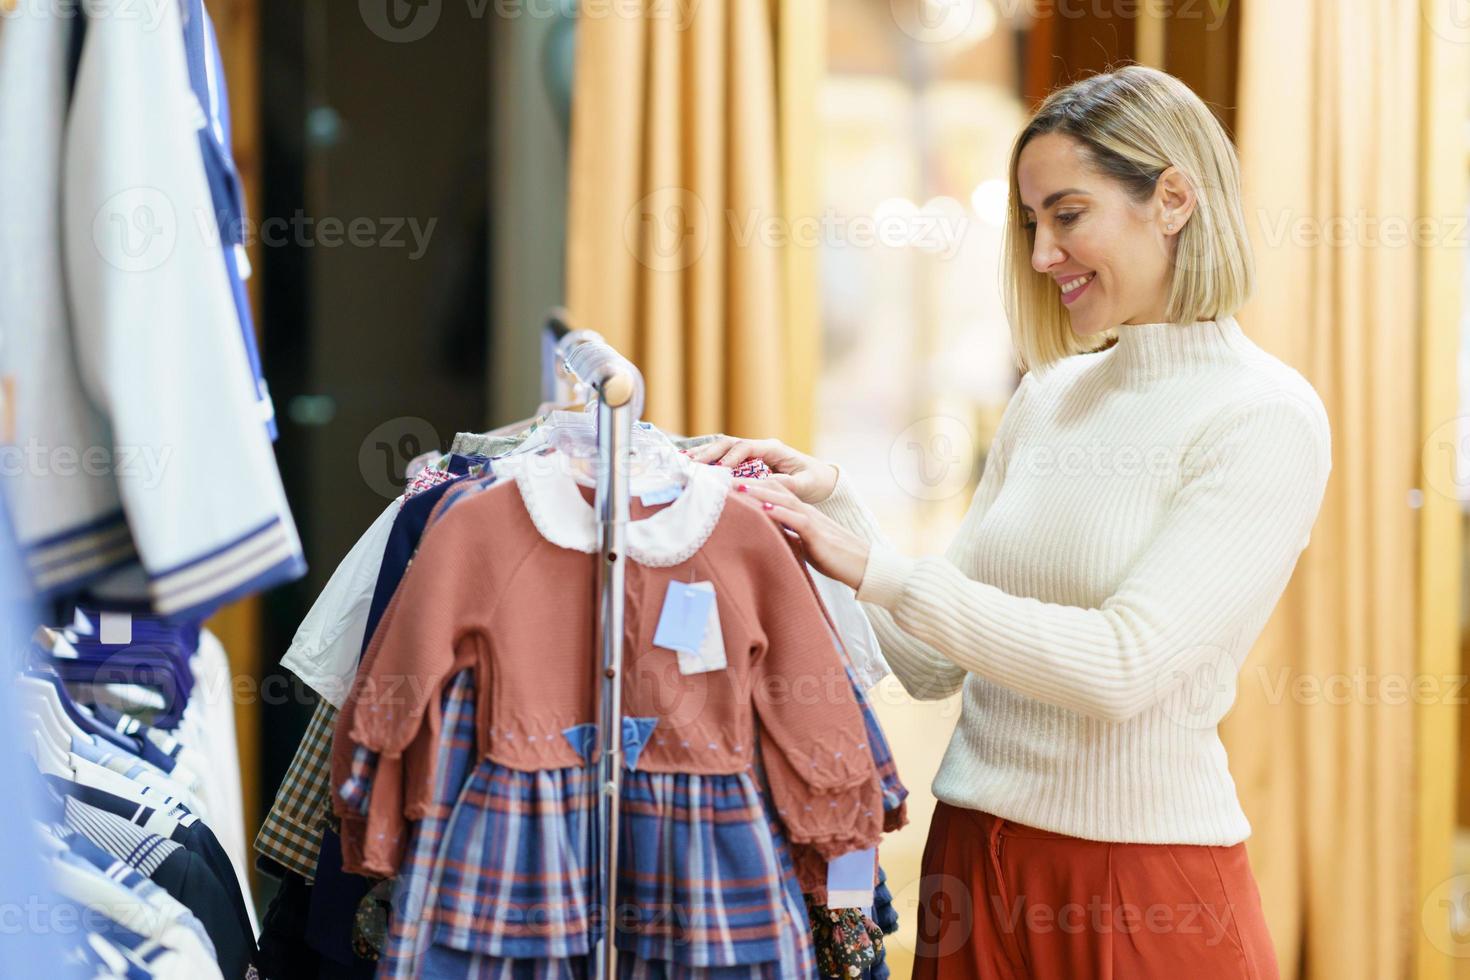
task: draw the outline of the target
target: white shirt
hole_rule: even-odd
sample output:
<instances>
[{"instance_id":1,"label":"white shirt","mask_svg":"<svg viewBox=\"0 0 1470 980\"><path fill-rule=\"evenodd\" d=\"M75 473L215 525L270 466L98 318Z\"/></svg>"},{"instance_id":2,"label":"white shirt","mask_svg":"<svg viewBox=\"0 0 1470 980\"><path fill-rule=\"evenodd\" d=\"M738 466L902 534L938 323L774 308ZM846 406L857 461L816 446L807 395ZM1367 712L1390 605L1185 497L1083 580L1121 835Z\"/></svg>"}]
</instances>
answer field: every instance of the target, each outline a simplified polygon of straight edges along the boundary
<instances>
[{"instance_id":1,"label":"white shirt","mask_svg":"<svg viewBox=\"0 0 1470 980\"><path fill-rule=\"evenodd\" d=\"M401 496L389 504L364 533L335 570L296 632L280 662L335 707L340 708L355 677L364 642L368 615L387 544L402 501Z\"/></svg>"}]
</instances>

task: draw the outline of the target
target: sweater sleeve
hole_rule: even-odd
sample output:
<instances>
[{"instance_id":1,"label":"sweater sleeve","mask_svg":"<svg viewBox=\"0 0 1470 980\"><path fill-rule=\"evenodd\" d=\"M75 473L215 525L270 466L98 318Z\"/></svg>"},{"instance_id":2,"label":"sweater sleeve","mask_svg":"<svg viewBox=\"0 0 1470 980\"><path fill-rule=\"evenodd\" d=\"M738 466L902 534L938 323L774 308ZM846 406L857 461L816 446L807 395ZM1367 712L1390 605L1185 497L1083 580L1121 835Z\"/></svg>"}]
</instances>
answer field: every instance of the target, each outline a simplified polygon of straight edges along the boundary
<instances>
[{"instance_id":1,"label":"sweater sleeve","mask_svg":"<svg viewBox=\"0 0 1470 980\"><path fill-rule=\"evenodd\" d=\"M339 717L332 750L333 808L342 820L344 857L355 866L348 869L378 875L391 873L406 837L406 822L419 816L433 784L431 747L438 738L438 698L449 677L465 667L489 668L477 661L485 611L493 602L493 591L476 560L478 552L465 531L446 523L426 534L415 557L375 631ZM339 792L352 775L355 751L359 746L379 755L367 813L358 812Z\"/></svg>"},{"instance_id":2,"label":"sweater sleeve","mask_svg":"<svg viewBox=\"0 0 1470 980\"><path fill-rule=\"evenodd\" d=\"M952 563L941 558L910 559L880 544L874 547L858 596L891 611L894 623L956 664L1028 696L1109 721L1124 721L1166 697L1199 669L1213 667L1221 649L1248 650L1287 585L1319 511L1331 467L1330 426L1319 401L1277 396L1242 407L1215 421L1184 456L1180 485L1163 525L1101 608L1080 608L1011 595L991 585L970 579Z\"/></svg>"},{"instance_id":3,"label":"sweater sleeve","mask_svg":"<svg viewBox=\"0 0 1470 980\"><path fill-rule=\"evenodd\" d=\"M762 552L762 563L757 572L756 615L761 638L752 659L751 694L763 762L773 802L793 842L809 844L826 859L878 843L884 824L882 783L868 741L865 719L839 648L835 645L824 612L797 558L786 545L778 542ZM771 536L782 534L762 516Z\"/></svg>"},{"instance_id":4,"label":"sweater sleeve","mask_svg":"<svg viewBox=\"0 0 1470 980\"><path fill-rule=\"evenodd\" d=\"M888 608L868 601L863 607L878 639L885 659L907 692L918 700L942 700L961 690L966 671L931 645L899 626ZM973 544L978 527L1003 486L1006 457L1012 448L1023 401L1034 376L1028 372L1007 404L985 460L982 476L959 528L944 557L957 568L973 567ZM891 551L891 545L871 512L862 501L844 472L839 469L839 477L831 495L815 505L820 511L869 542L876 550L880 546Z\"/></svg>"}]
</instances>

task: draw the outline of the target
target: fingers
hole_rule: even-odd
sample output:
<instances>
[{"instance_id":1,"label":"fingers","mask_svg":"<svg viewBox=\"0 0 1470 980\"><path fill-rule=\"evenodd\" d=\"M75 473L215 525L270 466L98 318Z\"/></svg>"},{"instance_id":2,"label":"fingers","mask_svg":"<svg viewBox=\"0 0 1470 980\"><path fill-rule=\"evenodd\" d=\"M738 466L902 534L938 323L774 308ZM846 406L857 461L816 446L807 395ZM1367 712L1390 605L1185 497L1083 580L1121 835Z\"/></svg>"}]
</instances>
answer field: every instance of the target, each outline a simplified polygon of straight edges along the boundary
<instances>
[{"instance_id":1,"label":"fingers","mask_svg":"<svg viewBox=\"0 0 1470 980\"><path fill-rule=\"evenodd\" d=\"M775 484L768 479L742 479L734 480L730 492L749 497L761 505L762 509L769 513L777 509L793 514L802 506L800 501L786 489Z\"/></svg>"},{"instance_id":2,"label":"fingers","mask_svg":"<svg viewBox=\"0 0 1470 980\"><path fill-rule=\"evenodd\" d=\"M737 440L729 436L721 435L710 441L688 451L689 457L696 462L707 463L715 462L723 456Z\"/></svg>"},{"instance_id":3,"label":"fingers","mask_svg":"<svg viewBox=\"0 0 1470 980\"><path fill-rule=\"evenodd\" d=\"M791 511L803 512L806 506L795 493L788 488L769 479L735 479L732 492L744 493L762 502L784 507Z\"/></svg>"},{"instance_id":4,"label":"fingers","mask_svg":"<svg viewBox=\"0 0 1470 980\"><path fill-rule=\"evenodd\" d=\"M722 435L717 438L694 449L689 451L690 458L697 462L710 463L732 468L752 458L761 458L776 444L775 440L758 440L740 439Z\"/></svg>"},{"instance_id":5,"label":"fingers","mask_svg":"<svg viewBox=\"0 0 1470 980\"><path fill-rule=\"evenodd\" d=\"M800 494L796 492L795 483L797 479L794 475L772 471L765 479L778 485L784 487L800 498Z\"/></svg>"},{"instance_id":6,"label":"fingers","mask_svg":"<svg viewBox=\"0 0 1470 980\"><path fill-rule=\"evenodd\" d=\"M719 465L733 468L753 457L759 457L763 455L764 451L770 440L736 440L718 461Z\"/></svg>"},{"instance_id":7,"label":"fingers","mask_svg":"<svg viewBox=\"0 0 1470 980\"><path fill-rule=\"evenodd\" d=\"M807 516L780 505L771 504L767 502L762 505L767 513L777 524L796 532L798 536L803 536L807 526Z\"/></svg>"}]
</instances>

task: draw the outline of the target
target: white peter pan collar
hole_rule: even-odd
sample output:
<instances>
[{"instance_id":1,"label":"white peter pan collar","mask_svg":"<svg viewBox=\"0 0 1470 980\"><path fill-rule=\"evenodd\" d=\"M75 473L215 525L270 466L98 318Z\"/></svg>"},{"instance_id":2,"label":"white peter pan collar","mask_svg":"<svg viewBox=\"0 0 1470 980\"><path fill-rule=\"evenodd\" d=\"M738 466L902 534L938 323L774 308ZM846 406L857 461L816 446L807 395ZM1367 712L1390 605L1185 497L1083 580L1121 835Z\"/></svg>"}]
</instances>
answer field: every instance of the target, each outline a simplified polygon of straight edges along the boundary
<instances>
[{"instance_id":1,"label":"white peter pan collar","mask_svg":"<svg viewBox=\"0 0 1470 980\"><path fill-rule=\"evenodd\" d=\"M718 522L734 478L727 467L698 464L680 457L686 481L678 499L648 517L626 524L626 553L632 560L649 567L670 567L687 561L705 544ZM598 551L597 516L593 505L584 499L568 458L560 452L545 454L530 453L494 459L492 466L497 478L513 477L532 522L543 537L559 547L591 554Z\"/></svg>"}]
</instances>

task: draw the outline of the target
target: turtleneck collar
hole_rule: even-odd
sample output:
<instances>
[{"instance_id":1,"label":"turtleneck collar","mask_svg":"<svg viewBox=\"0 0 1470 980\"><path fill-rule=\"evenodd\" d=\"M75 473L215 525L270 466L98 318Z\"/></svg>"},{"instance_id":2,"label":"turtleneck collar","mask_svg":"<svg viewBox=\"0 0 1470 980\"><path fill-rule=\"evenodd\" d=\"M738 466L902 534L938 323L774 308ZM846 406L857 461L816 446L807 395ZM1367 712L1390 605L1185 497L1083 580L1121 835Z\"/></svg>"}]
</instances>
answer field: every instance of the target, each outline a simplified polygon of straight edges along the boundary
<instances>
[{"instance_id":1,"label":"turtleneck collar","mask_svg":"<svg viewBox=\"0 0 1470 980\"><path fill-rule=\"evenodd\" d=\"M1109 351L1112 362L1125 380L1142 380L1181 373L1189 373L1207 365L1235 362L1250 346L1250 342L1233 315L1213 320L1184 323L1163 322L1140 324L1121 324L1116 327L1117 342Z\"/></svg>"}]
</instances>

